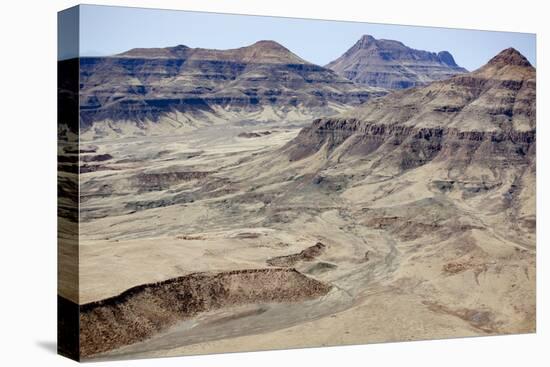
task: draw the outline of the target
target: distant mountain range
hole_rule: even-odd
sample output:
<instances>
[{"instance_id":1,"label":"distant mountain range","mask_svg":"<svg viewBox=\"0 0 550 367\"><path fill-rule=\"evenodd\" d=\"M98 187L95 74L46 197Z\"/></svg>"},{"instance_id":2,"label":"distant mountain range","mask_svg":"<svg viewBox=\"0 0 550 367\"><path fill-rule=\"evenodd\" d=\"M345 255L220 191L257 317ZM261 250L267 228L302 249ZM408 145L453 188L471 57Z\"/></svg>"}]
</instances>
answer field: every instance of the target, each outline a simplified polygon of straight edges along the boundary
<instances>
[{"instance_id":1,"label":"distant mountain range","mask_svg":"<svg viewBox=\"0 0 550 367\"><path fill-rule=\"evenodd\" d=\"M335 71L341 76L360 84L390 89L401 89L425 85L437 80L445 79L454 75L467 72L467 70L457 65L452 55L446 51L436 53L409 48L402 43L394 40L376 39L369 35L365 35L340 57L325 66Z\"/></svg>"},{"instance_id":2,"label":"distant mountain range","mask_svg":"<svg viewBox=\"0 0 550 367\"><path fill-rule=\"evenodd\" d=\"M358 85L326 68L307 62L274 41L260 41L250 46L228 50L215 50L180 46L165 48L135 49L110 57L86 57L80 59L80 106L81 128L88 129L94 122L103 121L114 122L118 121L157 122L161 119L175 127L206 121L224 120L287 121L306 120L316 117L341 112L350 106L361 104L371 97L386 94L383 89Z\"/></svg>"},{"instance_id":3,"label":"distant mountain range","mask_svg":"<svg viewBox=\"0 0 550 367\"><path fill-rule=\"evenodd\" d=\"M160 129L162 134L180 128L187 129L214 123L304 122L349 112L354 116L380 123L398 121L403 124L445 124L462 128L481 126L498 128L513 112L515 124L527 125L534 108L526 105L534 92L513 97L514 106L502 104L510 99L500 100L502 74L494 71L499 60L505 59L508 66L524 62L526 70L534 69L523 56L514 50L506 50L481 69L470 73L456 64L451 54L445 51L435 53L411 49L397 41L375 39L371 36L364 36L340 58L323 67L307 62L275 41L260 41L246 47L227 50L217 50L179 46L163 48L139 48L109 57L84 57L80 59L80 127L91 139L111 134L141 134L150 128ZM397 89L406 91L395 91L378 103L377 98ZM493 86L490 92L480 93L482 87ZM527 84L522 84L521 90L525 92ZM407 89L414 86L424 86L420 88Z\"/></svg>"}]
</instances>

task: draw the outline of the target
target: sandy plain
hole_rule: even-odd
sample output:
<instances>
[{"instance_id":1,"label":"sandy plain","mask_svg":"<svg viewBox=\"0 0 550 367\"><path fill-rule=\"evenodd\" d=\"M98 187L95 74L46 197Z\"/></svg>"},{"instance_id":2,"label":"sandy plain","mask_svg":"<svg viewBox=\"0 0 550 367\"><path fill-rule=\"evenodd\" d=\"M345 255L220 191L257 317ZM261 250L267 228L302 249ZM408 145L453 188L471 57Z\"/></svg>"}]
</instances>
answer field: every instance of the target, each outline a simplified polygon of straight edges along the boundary
<instances>
[{"instance_id":1,"label":"sandy plain","mask_svg":"<svg viewBox=\"0 0 550 367\"><path fill-rule=\"evenodd\" d=\"M512 226L505 214L487 205L491 196L503 195L498 188L467 196L464 189L442 191L437 188L438 179L449 180L449 170L435 162L398 175L389 168L372 169L370 160L357 157L337 159L338 151L328 156L324 149L305 159L290 163L284 146L298 134L301 126L276 127L266 124L254 127L223 126L207 127L171 136L107 139L83 144L91 152L81 155L81 170L80 285L77 303L86 304L114 297L131 288L197 273L215 274L246 269L291 268L306 277L331 287L325 294L296 302L242 302L208 309L172 323L139 341L86 356L91 359L130 358L395 341L531 332L535 331L535 243L533 226ZM534 221L534 194L524 190L520 211L527 222ZM508 172L490 173L494 181L505 182L513 179ZM319 243L323 246L311 255L298 255ZM471 175L487 174L470 167Z\"/></svg>"}]
</instances>

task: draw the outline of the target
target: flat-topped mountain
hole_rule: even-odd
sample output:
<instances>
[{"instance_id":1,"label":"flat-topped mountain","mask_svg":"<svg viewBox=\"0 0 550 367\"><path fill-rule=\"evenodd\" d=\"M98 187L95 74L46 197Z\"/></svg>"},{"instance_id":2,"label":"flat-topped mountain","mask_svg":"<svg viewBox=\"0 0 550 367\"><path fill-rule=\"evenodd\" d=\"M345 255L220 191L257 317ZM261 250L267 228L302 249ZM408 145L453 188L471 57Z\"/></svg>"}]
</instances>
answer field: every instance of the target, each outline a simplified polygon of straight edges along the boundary
<instances>
[{"instance_id":1,"label":"flat-topped mountain","mask_svg":"<svg viewBox=\"0 0 550 367\"><path fill-rule=\"evenodd\" d=\"M358 86L329 69L309 63L274 41L260 41L250 46L227 50L213 50L180 46L164 48L135 49L110 57L88 57L80 59L80 105L81 127L86 131L97 122L101 122L95 129L102 129L115 123L124 122L124 126L135 125L139 127L167 125L175 127L229 120L239 122L250 120L259 121L291 121L304 120L336 113L363 102L373 96L384 94L384 90L363 86Z\"/></svg>"},{"instance_id":2,"label":"flat-topped mountain","mask_svg":"<svg viewBox=\"0 0 550 367\"><path fill-rule=\"evenodd\" d=\"M457 74L467 72L467 70L457 65L452 55L447 50L437 53L409 48L402 43L394 40L376 39L369 35L365 35L341 56L325 66L341 75L357 83L391 89L400 89L429 84L434 81L448 78Z\"/></svg>"},{"instance_id":3,"label":"flat-topped mountain","mask_svg":"<svg viewBox=\"0 0 550 367\"><path fill-rule=\"evenodd\" d=\"M226 50L222 50L199 48L191 48L184 45L162 48L137 48L122 53L116 56L120 57L141 58L164 58L194 60L213 60L238 62L265 63L310 64L277 42L269 40L262 40L251 45L239 48Z\"/></svg>"}]
</instances>

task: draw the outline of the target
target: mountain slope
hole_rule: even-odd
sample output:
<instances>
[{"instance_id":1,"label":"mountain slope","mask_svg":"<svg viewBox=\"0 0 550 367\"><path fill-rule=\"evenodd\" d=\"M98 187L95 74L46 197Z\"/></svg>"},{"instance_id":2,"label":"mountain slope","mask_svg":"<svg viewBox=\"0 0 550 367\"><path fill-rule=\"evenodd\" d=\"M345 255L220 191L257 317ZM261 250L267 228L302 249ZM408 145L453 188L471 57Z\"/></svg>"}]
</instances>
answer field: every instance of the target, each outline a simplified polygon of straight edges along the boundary
<instances>
[{"instance_id":1,"label":"mountain slope","mask_svg":"<svg viewBox=\"0 0 550 367\"><path fill-rule=\"evenodd\" d=\"M454 75L466 72L467 70L458 66L449 52L445 51L437 53L412 49L397 41L392 40L376 39L369 35L365 35L353 46L341 56L325 66L341 75L357 83L391 89L401 89L428 84L433 81L444 79Z\"/></svg>"},{"instance_id":2,"label":"mountain slope","mask_svg":"<svg viewBox=\"0 0 550 367\"><path fill-rule=\"evenodd\" d=\"M521 54L513 49L506 49L493 58L484 66L473 72L457 76L447 80L433 83L425 87L397 92L382 100L371 103L349 112L344 116L352 116L366 122L423 127L443 126L447 128L455 128L462 131L468 130L487 131L517 130L522 131L535 129L536 89L535 70Z\"/></svg>"},{"instance_id":3,"label":"mountain slope","mask_svg":"<svg viewBox=\"0 0 550 367\"><path fill-rule=\"evenodd\" d=\"M86 131L96 122L128 122L142 126L168 119L170 123L179 126L198 122L224 120L303 120L342 111L349 106L364 102L371 96L384 94L380 89L357 86L328 69L307 62L274 41L260 41L250 46L231 50L212 50L180 46L158 49L136 49L111 57L87 57L80 60L81 79L80 106L81 127Z\"/></svg>"},{"instance_id":4,"label":"mountain slope","mask_svg":"<svg viewBox=\"0 0 550 367\"><path fill-rule=\"evenodd\" d=\"M520 53L513 49L506 49L493 58L484 66L473 72L456 76L447 80L435 82L427 86L395 92L384 97L366 103L359 107L333 118L319 119L313 122L312 126L303 130L298 137L297 150L313 154L319 146L330 140L343 139L355 134L364 134L369 135L383 133L391 137L393 132L399 131L414 134L423 131L440 131L433 139L443 138L444 134L452 132L457 136L479 133L488 136L502 135L507 139L517 134L534 135L536 104L536 71Z\"/></svg>"},{"instance_id":5,"label":"mountain slope","mask_svg":"<svg viewBox=\"0 0 550 367\"><path fill-rule=\"evenodd\" d=\"M476 71L423 87L400 91L378 99L336 117L315 120L310 127L305 128L283 150L287 159L300 165L323 167L334 175L352 172L354 177L350 186L377 185L378 180L389 187L412 185L410 189L421 187L422 194L411 192L407 200L421 199L428 191L463 199L478 212L506 213L510 218L499 222L499 226L512 218L518 232L509 235L523 242L533 237L536 143L536 69L515 49L506 49ZM355 181L361 176L365 181ZM390 200L382 195L379 199Z\"/></svg>"}]
</instances>

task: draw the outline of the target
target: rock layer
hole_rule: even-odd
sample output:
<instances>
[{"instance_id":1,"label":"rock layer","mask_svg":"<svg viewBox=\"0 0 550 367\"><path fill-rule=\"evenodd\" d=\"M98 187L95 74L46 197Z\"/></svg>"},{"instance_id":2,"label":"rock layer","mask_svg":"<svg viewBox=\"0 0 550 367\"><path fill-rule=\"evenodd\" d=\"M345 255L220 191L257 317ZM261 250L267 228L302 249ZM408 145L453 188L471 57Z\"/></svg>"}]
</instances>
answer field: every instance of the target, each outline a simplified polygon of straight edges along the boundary
<instances>
[{"instance_id":1,"label":"rock layer","mask_svg":"<svg viewBox=\"0 0 550 367\"><path fill-rule=\"evenodd\" d=\"M126 121L143 128L150 122L157 122L162 118L168 118L174 126L193 121L193 116L201 120L213 120L217 117L226 118L225 113L236 113L241 116L260 111L257 117L266 120L296 119L305 116L317 116L337 112L345 105L358 105L373 95L382 95L383 91L365 87L359 87L330 70L310 63L300 58L278 43L271 41L260 41L250 46L229 50L213 50L180 46L157 49L136 49L111 57L86 57L80 59L80 106L81 128L87 130L96 122L116 123L111 128L115 131L122 128L115 122Z\"/></svg>"}]
</instances>

